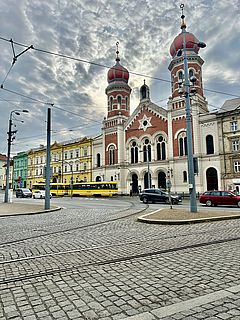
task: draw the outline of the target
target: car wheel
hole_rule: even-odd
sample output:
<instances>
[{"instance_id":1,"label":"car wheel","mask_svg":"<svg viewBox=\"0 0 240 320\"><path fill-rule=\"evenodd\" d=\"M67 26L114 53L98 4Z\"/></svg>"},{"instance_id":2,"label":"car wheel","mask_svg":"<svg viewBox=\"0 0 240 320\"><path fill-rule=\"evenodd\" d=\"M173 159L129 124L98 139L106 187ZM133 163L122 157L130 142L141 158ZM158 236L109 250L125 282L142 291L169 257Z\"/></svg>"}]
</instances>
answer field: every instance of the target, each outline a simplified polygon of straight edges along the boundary
<instances>
[{"instance_id":1,"label":"car wheel","mask_svg":"<svg viewBox=\"0 0 240 320\"><path fill-rule=\"evenodd\" d=\"M237 205L240 209L240 201L239 202L238 200Z\"/></svg>"},{"instance_id":2,"label":"car wheel","mask_svg":"<svg viewBox=\"0 0 240 320\"><path fill-rule=\"evenodd\" d=\"M42 195L41 194L40 199L42 199Z\"/></svg>"},{"instance_id":3,"label":"car wheel","mask_svg":"<svg viewBox=\"0 0 240 320\"><path fill-rule=\"evenodd\" d=\"M207 200L206 202L206 206L210 207L210 206L214 205L213 204L211 200Z\"/></svg>"},{"instance_id":4,"label":"car wheel","mask_svg":"<svg viewBox=\"0 0 240 320\"><path fill-rule=\"evenodd\" d=\"M18 195L16 195L16 198L18 198Z\"/></svg>"},{"instance_id":5,"label":"car wheel","mask_svg":"<svg viewBox=\"0 0 240 320\"><path fill-rule=\"evenodd\" d=\"M170 203L168 197L165 201L166 204L169 204Z\"/></svg>"},{"instance_id":6,"label":"car wheel","mask_svg":"<svg viewBox=\"0 0 240 320\"><path fill-rule=\"evenodd\" d=\"M35 195L34 194L33 199L35 199Z\"/></svg>"},{"instance_id":7,"label":"car wheel","mask_svg":"<svg viewBox=\"0 0 240 320\"><path fill-rule=\"evenodd\" d=\"M143 201L142 199L143 203L147 204L148 202L148 198L147 197L143 197Z\"/></svg>"}]
</instances>

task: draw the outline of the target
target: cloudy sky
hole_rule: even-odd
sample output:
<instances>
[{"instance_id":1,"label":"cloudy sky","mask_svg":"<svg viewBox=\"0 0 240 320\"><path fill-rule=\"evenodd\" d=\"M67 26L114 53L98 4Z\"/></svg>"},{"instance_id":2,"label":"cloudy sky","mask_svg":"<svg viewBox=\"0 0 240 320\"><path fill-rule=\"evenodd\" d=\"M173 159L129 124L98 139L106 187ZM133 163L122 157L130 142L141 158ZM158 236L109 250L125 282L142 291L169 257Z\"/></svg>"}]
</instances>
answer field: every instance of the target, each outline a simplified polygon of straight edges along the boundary
<instances>
[{"instance_id":1,"label":"cloudy sky","mask_svg":"<svg viewBox=\"0 0 240 320\"><path fill-rule=\"evenodd\" d=\"M12 110L21 109L28 109L30 113L15 117L25 123L13 120L18 131L12 149L12 155L46 143L46 111L49 106L45 103L53 103L52 114L52 142L87 136L94 136L101 132L101 122L107 111L105 90L107 83L107 68L115 64L115 45L118 40L121 62L130 72L142 74L143 76L130 75L129 83L132 88L131 112L137 107L139 99L139 89L145 77L150 89L151 100L166 109L167 99L170 94L170 83L152 79L147 76L170 80L168 66L171 60L169 49L174 38L180 31L180 3L172 0L50 0L0 0L1 25L0 37L8 40L12 38L15 42L50 52L66 55L75 59L68 59L34 50L29 50L19 57L7 76L13 57L11 43L0 39L0 82L4 89L0 89L0 153L7 153L7 136L9 115ZM203 80L210 111L221 107L225 100L240 96L240 62L239 58L240 46L240 0L185 0L185 11L187 30L195 34L200 41L204 41L208 46L199 53L205 61L203 69ZM15 56L26 48L14 44ZM221 91L232 95L214 93L208 90ZM34 100L12 93L14 92L33 98ZM80 60L102 65L98 66Z\"/></svg>"}]
</instances>

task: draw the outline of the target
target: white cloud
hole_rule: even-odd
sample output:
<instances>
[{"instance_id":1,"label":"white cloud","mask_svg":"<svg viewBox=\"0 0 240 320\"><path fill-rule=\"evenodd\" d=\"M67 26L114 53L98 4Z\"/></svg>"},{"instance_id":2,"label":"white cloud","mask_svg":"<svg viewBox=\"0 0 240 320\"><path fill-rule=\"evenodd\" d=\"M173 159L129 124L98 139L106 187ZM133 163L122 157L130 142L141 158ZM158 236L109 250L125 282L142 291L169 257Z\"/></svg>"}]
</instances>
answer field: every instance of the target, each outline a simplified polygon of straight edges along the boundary
<instances>
[{"instance_id":1,"label":"white cloud","mask_svg":"<svg viewBox=\"0 0 240 320\"><path fill-rule=\"evenodd\" d=\"M115 0L111 1L103 0L96 1L82 0L56 0L50 1L10 0L1 4L1 29L0 36L39 48L106 65L110 67L115 64L115 42L119 41L121 63L131 71L170 80L169 72L167 68L170 62L169 46L180 30L180 7L175 1L139 0ZM60 107L98 121L98 125L83 118L55 109L53 111L53 127L57 130L67 129L56 137L67 139L74 135L89 135L100 132L102 118L107 112L105 89L107 85L107 69L30 50L19 58L5 82L5 87L41 100L51 102ZM205 61L203 72L203 80L206 88L237 93L240 78L239 71L239 0L193 0L185 3L185 13L188 30L193 33L201 40L207 43L207 48L199 52ZM16 152L45 142L45 135L46 106L39 104L0 90L0 97L16 101L25 101L24 105L32 112L25 118L25 124L20 126L18 134L19 144L15 144L13 148ZM20 106L0 101L1 123L5 123L0 129L0 152L6 149L7 122L10 111ZM167 98L170 93L170 85L161 81L146 79L153 101ZM1 82L9 68L12 60L12 50L9 43L0 40L0 58ZM139 99L138 91L143 82L144 77L130 75L129 83L133 88L131 100L131 112L137 106ZM206 94L210 104L221 105L229 96ZM22 137L30 137L24 144L20 143ZM79 131L68 131L75 126L79 126ZM16 53L20 52L24 49L16 45ZM42 135L42 138L30 138L35 135ZM167 103L161 102L161 106Z\"/></svg>"}]
</instances>

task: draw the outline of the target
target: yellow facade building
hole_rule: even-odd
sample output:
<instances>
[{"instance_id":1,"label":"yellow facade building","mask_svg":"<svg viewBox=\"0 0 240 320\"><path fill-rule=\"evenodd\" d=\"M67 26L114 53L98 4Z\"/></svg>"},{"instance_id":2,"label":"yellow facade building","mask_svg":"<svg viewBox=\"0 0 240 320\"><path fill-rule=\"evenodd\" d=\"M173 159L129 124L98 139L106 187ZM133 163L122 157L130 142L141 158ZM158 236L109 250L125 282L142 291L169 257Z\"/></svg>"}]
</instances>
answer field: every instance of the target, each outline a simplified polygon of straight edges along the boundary
<instances>
[{"instance_id":1,"label":"yellow facade building","mask_svg":"<svg viewBox=\"0 0 240 320\"><path fill-rule=\"evenodd\" d=\"M59 142L54 142L51 146L51 167L52 173L51 182L56 183L65 183L69 184L77 182L92 181L92 139L85 137L77 139L58 143ZM46 146L41 146L38 148L31 149L28 153L28 187L31 188L34 183L45 182L44 174L46 163Z\"/></svg>"}]
</instances>

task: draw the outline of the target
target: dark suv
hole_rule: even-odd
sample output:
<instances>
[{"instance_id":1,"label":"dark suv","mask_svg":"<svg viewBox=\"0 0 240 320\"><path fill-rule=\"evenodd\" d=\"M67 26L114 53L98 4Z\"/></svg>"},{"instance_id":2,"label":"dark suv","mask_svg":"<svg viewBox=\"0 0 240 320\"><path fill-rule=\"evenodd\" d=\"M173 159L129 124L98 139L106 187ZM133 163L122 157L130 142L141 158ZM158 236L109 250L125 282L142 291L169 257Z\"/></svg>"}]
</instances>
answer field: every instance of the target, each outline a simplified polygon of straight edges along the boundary
<instances>
[{"instance_id":1,"label":"dark suv","mask_svg":"<svg viewBox=\"0 0 240 320\"><path fill-rule=\"evenodd\" d=\"M19 198L19 197L22 198L29 198L27 197L31 198L32 197L32 193L29 189L23 188L19 188L21 189L16 189L16 197Z\"/></svg>"},{"instance_id":2,"label":"dark suv","mask_svg":"<svg viewBox=\"0 0 240 320\"><path fill-rule=\"evenodd\" d=\"M140 200L144 203L152 202L153 203L157 202L164 203L169 203L169 197L168 193L165 192L160 189L145 189L139 194ZM182 201L180 196L176 195L171 195L171 198L172 204L177 204Z\"/></svg>"}]
</instances>

